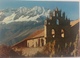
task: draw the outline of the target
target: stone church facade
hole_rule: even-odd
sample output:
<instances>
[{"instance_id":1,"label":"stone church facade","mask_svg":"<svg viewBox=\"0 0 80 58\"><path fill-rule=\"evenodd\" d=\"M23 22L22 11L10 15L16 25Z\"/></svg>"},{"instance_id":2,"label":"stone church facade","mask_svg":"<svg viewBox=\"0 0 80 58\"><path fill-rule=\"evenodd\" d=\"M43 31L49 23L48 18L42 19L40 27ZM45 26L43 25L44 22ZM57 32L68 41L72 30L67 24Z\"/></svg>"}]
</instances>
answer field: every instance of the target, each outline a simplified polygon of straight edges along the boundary
<instances>
[{"instance_id":1,"label":"stone church facade","mask_svg":"<svg viewBox=\"0 0 80 58\"><path fill-rule=\"evenodd\" d=\"M68 38L70 34L70 20L66 17L65 16L65 12L62 13L60 9L59 11L57 7L53 12L50 12L50 18L48 18L45 20L45 24L44 29L45 27L44 31L45 29L45 37L47 42L49 42L55 39L60 40L58 39L62 40L61 39L67 40L65 39Z\"/></svg>"}]
</instances>

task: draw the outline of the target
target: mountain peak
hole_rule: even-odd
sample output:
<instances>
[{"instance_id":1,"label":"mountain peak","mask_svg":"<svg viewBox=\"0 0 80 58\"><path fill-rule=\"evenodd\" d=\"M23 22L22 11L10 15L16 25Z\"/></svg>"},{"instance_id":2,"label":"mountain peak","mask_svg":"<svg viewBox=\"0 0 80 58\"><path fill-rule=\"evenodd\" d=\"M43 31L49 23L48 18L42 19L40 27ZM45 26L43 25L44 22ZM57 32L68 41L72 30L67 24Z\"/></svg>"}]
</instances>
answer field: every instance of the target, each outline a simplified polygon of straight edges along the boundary
<instances>
[{"instance_id":1,"label":"mountain peak","mask_svg":"<svg viewBox=\"0 0 80 58\"><path fill-rule=\"evenodd\" d=\"M34 6L33 8L28 8L23 6L23 7L20 7L16 9L15 10L13 9L13 11L8 12L10 15L8 15L8 16L4 17L4 19L1 21L5 23L11 23L11 22L16 22L17 21L17 22L22 22L22 21L37 21L37 19L41 19L42 20L42 19L44 20L49 13L49 10L46 10L44 7L40 7L40 6ZM5 12L3 12L5 14ZM40 17L41 17L41 18ZM43 17L43 18L42 17ZM41 18L42 18L42 19ZM40 21L40 20L39 21Z\"/></svg>"}]
</instances>

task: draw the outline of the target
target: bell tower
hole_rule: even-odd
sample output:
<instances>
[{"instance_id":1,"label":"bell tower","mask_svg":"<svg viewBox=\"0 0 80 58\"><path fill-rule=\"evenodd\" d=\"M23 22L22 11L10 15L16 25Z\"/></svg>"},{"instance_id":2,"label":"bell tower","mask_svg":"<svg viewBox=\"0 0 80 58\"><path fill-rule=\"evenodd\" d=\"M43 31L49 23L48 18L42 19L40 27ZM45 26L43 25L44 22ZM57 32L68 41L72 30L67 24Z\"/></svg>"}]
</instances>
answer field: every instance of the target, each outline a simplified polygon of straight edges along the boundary
<instances>
[{"instance_id":1,"label":"bell tower","mask_svg":"<svg viewBox=\"0 0 80 58\"><path fill-rule=\"evenodd\" d=\"M65 12L61 13L61 9L60 11L57 7L55 10L50 12L50 14L49 18L46 19L45 22L44 26L45 30L44 28L45 32L46 43L50 42L54 40L59 41L62 39L64 39L64 41L66 37L69 37L70 33L66 31L70 29L70 20L66 18L65 17ZM68 35L67 36L67 34L68 34Z\"/></svg>"}]
</instances>

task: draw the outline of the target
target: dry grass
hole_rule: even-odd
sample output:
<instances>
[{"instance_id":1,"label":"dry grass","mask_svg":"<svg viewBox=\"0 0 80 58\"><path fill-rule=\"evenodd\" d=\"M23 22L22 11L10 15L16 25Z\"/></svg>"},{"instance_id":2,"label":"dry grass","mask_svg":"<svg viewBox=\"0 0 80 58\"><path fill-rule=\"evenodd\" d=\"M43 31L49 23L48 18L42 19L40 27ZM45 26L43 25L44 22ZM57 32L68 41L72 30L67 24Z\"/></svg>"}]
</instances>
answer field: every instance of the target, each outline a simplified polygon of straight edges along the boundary
<instances>
[{"instance_id":1,"label":"dry grass","mask_svg":"<svg viewBox=\"0 0 80 58\"><path fill-rule=\"evenodd\" d=\"M4 45L0 45L0 58L5 58L3 57L8 58L12 58L20 56L13 50L8 46Z\"/></svg>"}]
</instances>

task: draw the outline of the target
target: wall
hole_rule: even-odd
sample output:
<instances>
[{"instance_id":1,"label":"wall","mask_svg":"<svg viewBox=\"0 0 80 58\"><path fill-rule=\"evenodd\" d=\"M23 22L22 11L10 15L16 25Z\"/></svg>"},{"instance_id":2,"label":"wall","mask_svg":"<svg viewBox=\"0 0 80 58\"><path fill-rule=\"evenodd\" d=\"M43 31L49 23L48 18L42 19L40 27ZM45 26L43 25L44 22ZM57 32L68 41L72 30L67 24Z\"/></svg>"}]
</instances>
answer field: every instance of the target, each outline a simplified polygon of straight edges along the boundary
<instances>
[{"instance_id":1,"label":"wall","mask_svg":"<svg viewBox=\"0 0 80 58\"><path fill-rule=\"evenodd\" d=\"M35 39L27 40L27 47L40 47L46 44L46 40L43 36L43 38L39 38Z\"/></svg>"}]
</instances>

